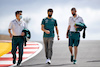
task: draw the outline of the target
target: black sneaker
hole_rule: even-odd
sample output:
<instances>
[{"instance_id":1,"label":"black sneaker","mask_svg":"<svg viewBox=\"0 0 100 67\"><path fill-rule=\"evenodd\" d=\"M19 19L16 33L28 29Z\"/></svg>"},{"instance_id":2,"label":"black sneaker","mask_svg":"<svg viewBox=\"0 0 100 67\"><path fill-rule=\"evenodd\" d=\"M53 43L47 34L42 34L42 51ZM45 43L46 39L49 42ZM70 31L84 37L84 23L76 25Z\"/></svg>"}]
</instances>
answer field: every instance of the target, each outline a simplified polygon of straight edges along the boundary
<instances>
[{"instance_id":1,"label":"black sneaker","mask_svg":"<svg viewBox=\"0 0 100 67\"><path fill-rule=\"evenodd\" d=\"M21 62L22 61L18 61L17 66L20 66Z\"/></svg>"},{"instance_id":2,"label":"black sneaker","mask_svg":"<svg viewBox=\"0 0 100 67\"><path fill-rule=\"evenodd\" d=\"M71 55L71 62L73 62L73 57L75 57Z\"/></svg>"},{"instance_id":3,"label":"black sneaker","mask_svg":"<svg viewBox=\"0 0 100 67\"><path fill-rule=\"evenodd\" d=\"M20 66L20 63L17 63L17 66Z\"/></svg>"},{"instance_id":4,"label":"black sneaker","mask_svg":"<svg viewBox=\"0 0 100 67\"><path fill-rule=\"evenodd\" d=\"M13 59L13 64L17 63L16 62L16 59Z\"/></svg>"}]
</instances>

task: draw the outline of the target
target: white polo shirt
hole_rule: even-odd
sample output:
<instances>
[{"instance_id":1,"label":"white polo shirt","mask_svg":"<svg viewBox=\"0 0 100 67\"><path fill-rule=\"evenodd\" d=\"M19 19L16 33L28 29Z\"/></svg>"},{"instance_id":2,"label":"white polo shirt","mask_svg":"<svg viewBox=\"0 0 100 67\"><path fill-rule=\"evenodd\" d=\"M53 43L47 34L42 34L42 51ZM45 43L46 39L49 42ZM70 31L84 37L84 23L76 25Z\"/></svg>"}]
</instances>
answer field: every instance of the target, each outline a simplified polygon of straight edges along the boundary
<instances>
[{"instance_id":1,"label":"white polo shirt","mask_svg":"<svg viewBox=\"0 0 100 67\"><path fill-rule=\"evenodd\" d=\"M21 21L19 21L16 19L15 19L12 21L11 22L8 29L11 29L12 31L13 36L20 36L22 32L23 29L26 28L27 28L25 22Z\"/></svg>"},{"instance_id":2,"label":"white polo shirt","mask_svg":"<svg viewBox=\"0 0 100 67\"><path fill-rule=\"evenodd\" d=\"M69 18L70 31L72 32L76 32L75 26L74 28L75 23L80 23L78 22L84 23L83 19L81 19L83 18L77 15L75 18L73 16ZM79 32L79 31L78 30L78 32Z\"/></svg>"}]
</instances>

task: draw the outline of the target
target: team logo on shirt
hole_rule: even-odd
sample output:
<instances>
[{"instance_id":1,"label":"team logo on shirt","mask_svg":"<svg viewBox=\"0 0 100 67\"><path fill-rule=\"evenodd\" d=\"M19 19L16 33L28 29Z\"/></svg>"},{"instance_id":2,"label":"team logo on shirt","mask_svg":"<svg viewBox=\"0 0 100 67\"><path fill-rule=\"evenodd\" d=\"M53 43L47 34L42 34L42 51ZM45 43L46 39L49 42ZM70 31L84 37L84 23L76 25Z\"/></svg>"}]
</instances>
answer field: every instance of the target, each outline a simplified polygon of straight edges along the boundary
<instances>
[{"instance_id":1,"label":"team logo on shirt","mask_svg":"<svg viewBox=\"0 0 100 67\"><path fill-rule=\"evenodd\" d=\"M48 20L46 18L45 23L48 23Z\"/></svg>"},{"instance_id":2,"label":"team logo on shirt","mask_svg":"<svg viewBox=\"0 0 100 67\"><path fill-rule=\"evenodd\" d=\"M54 22L54 20L50 20L53 22Z\"/></svg>"}]
</instances>

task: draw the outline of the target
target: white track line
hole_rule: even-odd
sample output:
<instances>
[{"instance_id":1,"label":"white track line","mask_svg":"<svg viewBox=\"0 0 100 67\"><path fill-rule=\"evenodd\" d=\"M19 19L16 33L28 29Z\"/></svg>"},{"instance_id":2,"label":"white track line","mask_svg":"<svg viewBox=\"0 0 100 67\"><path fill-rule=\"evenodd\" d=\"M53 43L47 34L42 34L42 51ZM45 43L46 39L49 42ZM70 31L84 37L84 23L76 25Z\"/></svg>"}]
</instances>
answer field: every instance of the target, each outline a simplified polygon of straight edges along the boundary
<instances>
[{"instance_id":1,"label":"white track line","mask_svg":"<svg viewBox=\"0 0 100 67\"><path fill-rule=\"evenodd\" d=\"M4 63L8 64L12 64L12 61L0 61L0 64L6 64Z\"/></svg>"},{"instance_id":2,"label":"white track line","mask_svg":"<svg viewBox=\"0 0 100 67\"><path fill-rule=\"evenodd\" d=\"M6 54L1 57L3 57L7 58L12 57L12 54ZM23 57L27 57L33 55L31 54L23 54ZM19 57L19 54L16 54L17 57Z\"/></svg>"},{"instance_id":3,"label":"white track line","mask_svg":"<svg viewBox=\"0 0 100 67\"><path fill-rule=\"evenodd\" d=\"M24 46L24 48L27 47L39 47L39 45L26 45L28 46Z\"/></svg>"},{"instance_id":4,"label":"white track line","mask_svg":"<svg viewBox=\"0 0 100 67\"><path fill-rule=\"evenodd\" d=\"M39 49L24 49L24 52L36 51Z\"/></svg>"}]
</instances>

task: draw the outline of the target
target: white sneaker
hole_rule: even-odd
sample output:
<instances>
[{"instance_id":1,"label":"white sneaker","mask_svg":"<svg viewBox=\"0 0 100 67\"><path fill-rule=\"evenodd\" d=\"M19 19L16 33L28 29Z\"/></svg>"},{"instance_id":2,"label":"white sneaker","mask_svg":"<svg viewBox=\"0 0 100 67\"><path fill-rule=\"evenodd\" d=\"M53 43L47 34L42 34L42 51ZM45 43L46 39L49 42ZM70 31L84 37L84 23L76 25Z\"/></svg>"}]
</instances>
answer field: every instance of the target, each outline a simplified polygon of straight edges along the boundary
<instances>
[{"instance_id":1,"label":"white sneaker","mask_svg":"<svg viewBox=\"0 0 100 67\"><path fill-rule=\"evenodd\" d=\"M46 65L48 62L48 58L46 61Z\"/></svg>"},{"instance_id":2,"label":"white sneaker","mask_svg":"<svg viewBox=\"0 0 100 67\"><path fill-rule=\"evenodd\" d=\"M46 62L46 64L51 64L51 60L49 59L47 59Z\"/></svg>"},{"instance_id":3,"label":"white sneaker","mask_svg":"<svg viewBox=\"0 0 100 67\"><path fill-rule=\"evenodd\" d=\"M51 64L51 60L49 58L48 60L48 64Z\"/></svg>"}]
</instances>

